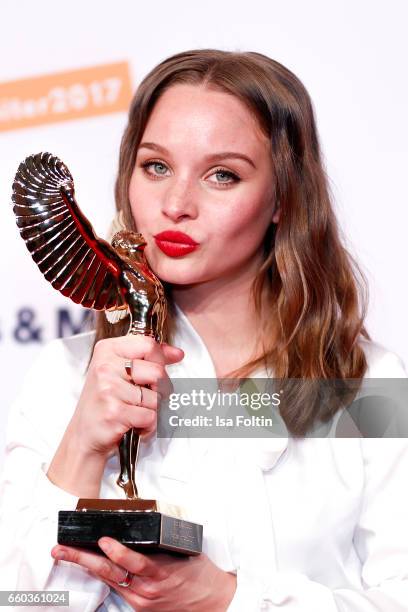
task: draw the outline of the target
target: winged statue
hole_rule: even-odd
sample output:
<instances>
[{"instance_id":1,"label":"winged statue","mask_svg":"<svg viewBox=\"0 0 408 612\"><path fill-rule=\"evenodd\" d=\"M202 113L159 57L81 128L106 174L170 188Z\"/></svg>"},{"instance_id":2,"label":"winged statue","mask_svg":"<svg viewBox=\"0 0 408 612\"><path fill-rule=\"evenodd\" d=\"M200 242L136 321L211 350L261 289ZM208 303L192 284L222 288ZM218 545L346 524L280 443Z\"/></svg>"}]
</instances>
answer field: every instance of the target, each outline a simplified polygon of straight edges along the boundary
<instances>
[{"instance_id":1,"label":"winged statue","mask_svg":"<svg viewBox=\"0 0 408 612\"><path fill-rule=\"evenodd\" d=\"M75 199L74 181L66 165L56 156L43 152L27 157L19 166L14 180L12 200L18 228L29 252L46 279L56 289L74 302L87 308L104 311L109 321L114 323L129 315L129 334L142 334L153 337L160 343L163 339L163 331L167 310L163 286L148 265L144 252L146 242L141 234L127 230L118 231L113 237L111 244L96 235L90 222L81 211ZM117 483L123 488L128 499L138 499L138 494L135 479L135 469L139 441L138 430L132 429L125 433L119 445L121 471Z\"/></svg>"}]
</instances>

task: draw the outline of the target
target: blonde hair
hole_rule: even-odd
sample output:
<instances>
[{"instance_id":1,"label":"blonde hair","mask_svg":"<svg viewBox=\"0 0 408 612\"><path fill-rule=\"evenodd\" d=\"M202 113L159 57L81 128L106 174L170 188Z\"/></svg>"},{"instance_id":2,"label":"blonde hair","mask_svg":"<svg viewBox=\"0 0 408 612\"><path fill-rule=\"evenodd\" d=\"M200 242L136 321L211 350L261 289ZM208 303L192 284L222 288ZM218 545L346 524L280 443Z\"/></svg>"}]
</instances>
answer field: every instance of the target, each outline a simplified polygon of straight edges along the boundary
<instances>
[{"instance_id":1,"label":"blonde hair","mask_svg":"<svg viewBox=\"0 0 408 612\"><path fill-rule=\"evenodd\" d=\"M137 230L131 211L128 193L138 146L153 107L164 91L178 83L200 85L232 94L245 104L256 117L261 128L270 140L276 181L275 191L281 210L279 224L271 224L266 233L264 244L264 261L253 284L253 299L262 324L262 354L230 375L243 378L260 366L270 367L275 377L281 379L362 379L367 369L365 354L358 342L360 336L371 339L364 326L366 310L366 282L357 265L342 243L322 162L312 103L308 93L299 79L280 63L262 54L253 52L231 52L212 49L184 51L164 60L147 75L138 87L130 107L128 123L121 144L118 175L115 189L116 205L121 221L128 229ZM316 419L328 420L338 408L324 406L312 396L306 410L304 395L301 400L292 399L290 406L281 406L281 414L289 430L296 435L303 435ZM114 327L108 324L103 316L98 316L96 339L124 334L126 324ZM174 314L171 287L164 284L170 309L164 338L171 342L174 325ZM268 313L263 310L261 296L266 287L269 293Z\"/></svg>"}]
</instances>

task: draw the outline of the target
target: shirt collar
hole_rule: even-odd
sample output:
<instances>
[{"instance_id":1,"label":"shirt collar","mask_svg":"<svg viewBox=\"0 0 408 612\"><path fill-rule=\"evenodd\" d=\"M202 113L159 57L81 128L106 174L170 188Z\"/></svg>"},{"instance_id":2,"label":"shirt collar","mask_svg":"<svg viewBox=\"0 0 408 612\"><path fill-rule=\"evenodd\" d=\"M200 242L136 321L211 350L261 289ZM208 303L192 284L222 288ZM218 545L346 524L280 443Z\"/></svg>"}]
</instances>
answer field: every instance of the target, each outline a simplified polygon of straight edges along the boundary
<instances>
[{"instance_id":1,"label":"shirt collar","mask_svg":"<svg viewBox=\"0 0 408 612\"><path fill-rule=\"evenodd\" d=\"M167 366L166 370L171 378L202 378L217 379L215 367L206 345L185 314L177 304L175 304L176 318L176 325L173 345L183 349L185 356L181 362ZM275 466L288 447L288 437L272 437L252 439L251 443L253 453L249 453L263 471L268 471ZM203 454L207 453L210 438L195 438L193 446L196 452ZM263 369L258 369L250 376L255 377L265 377L267 373ZM161 439L161 452L166 452L169 439ZM239 439L236 439L235 443L239 443Z\"/></svg>"},{"instance_id":2,"label":"shirt collar","mask_svg":"<svg viewBox=\"0 0 408 612\"><path fill-rule=\"evenodd\" d=\"M195 329L188 318L178 305L175 303L176 317L176 326L173 344L178 347L184 349L186 362L180 361L177 369L173 366L169 366L168 371L170 377L173 375L189 378L212 378L216 379L216 370L207 347L201 337Z\"/></svg>"}]
</instances>

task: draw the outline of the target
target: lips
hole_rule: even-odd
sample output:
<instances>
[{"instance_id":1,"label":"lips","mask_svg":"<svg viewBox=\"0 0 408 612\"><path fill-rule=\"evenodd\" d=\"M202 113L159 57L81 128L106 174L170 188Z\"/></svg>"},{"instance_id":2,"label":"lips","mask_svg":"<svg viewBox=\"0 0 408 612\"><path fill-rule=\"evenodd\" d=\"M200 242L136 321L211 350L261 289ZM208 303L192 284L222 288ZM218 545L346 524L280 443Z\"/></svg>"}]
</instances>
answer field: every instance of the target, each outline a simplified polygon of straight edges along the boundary
<instances>
[{"instance_id":1,"label":"lips","mask_svg":"<svg viewBox=\"0 0 408 612\"><path fill-rule=\"evenodd\" d=\"M168 230L155 235L154 237L158 248L167 255L171 257L179 257L190 253L198 248L199 244L186 234L182 232L172 230Z\"/></svg>"}]
</instances>

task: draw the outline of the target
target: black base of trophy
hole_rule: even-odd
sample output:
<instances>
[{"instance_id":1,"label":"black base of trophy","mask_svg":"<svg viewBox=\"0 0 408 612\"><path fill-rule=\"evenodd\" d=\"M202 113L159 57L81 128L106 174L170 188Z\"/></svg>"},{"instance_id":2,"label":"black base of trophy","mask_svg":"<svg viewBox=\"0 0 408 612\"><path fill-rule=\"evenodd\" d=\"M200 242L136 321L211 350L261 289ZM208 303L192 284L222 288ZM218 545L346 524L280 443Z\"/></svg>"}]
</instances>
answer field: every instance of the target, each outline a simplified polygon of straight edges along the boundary
<instances>
[{"instance_id":1,"label":"black base of trophy","mask_svg":"<svg viewBox=\"0 0 408 612\"><path fill-rule=\"evenodd\" d=\"M97 543L99 539L104 536L112 537L131 549L144 553L163 552L170 552L185 555L198 555L202 550L202 525L171 517L156 511L119 511L93 510L81 511L59 511L58 532L58 544L86 548L102 553Z\"/></svg>"}]
</instances>

